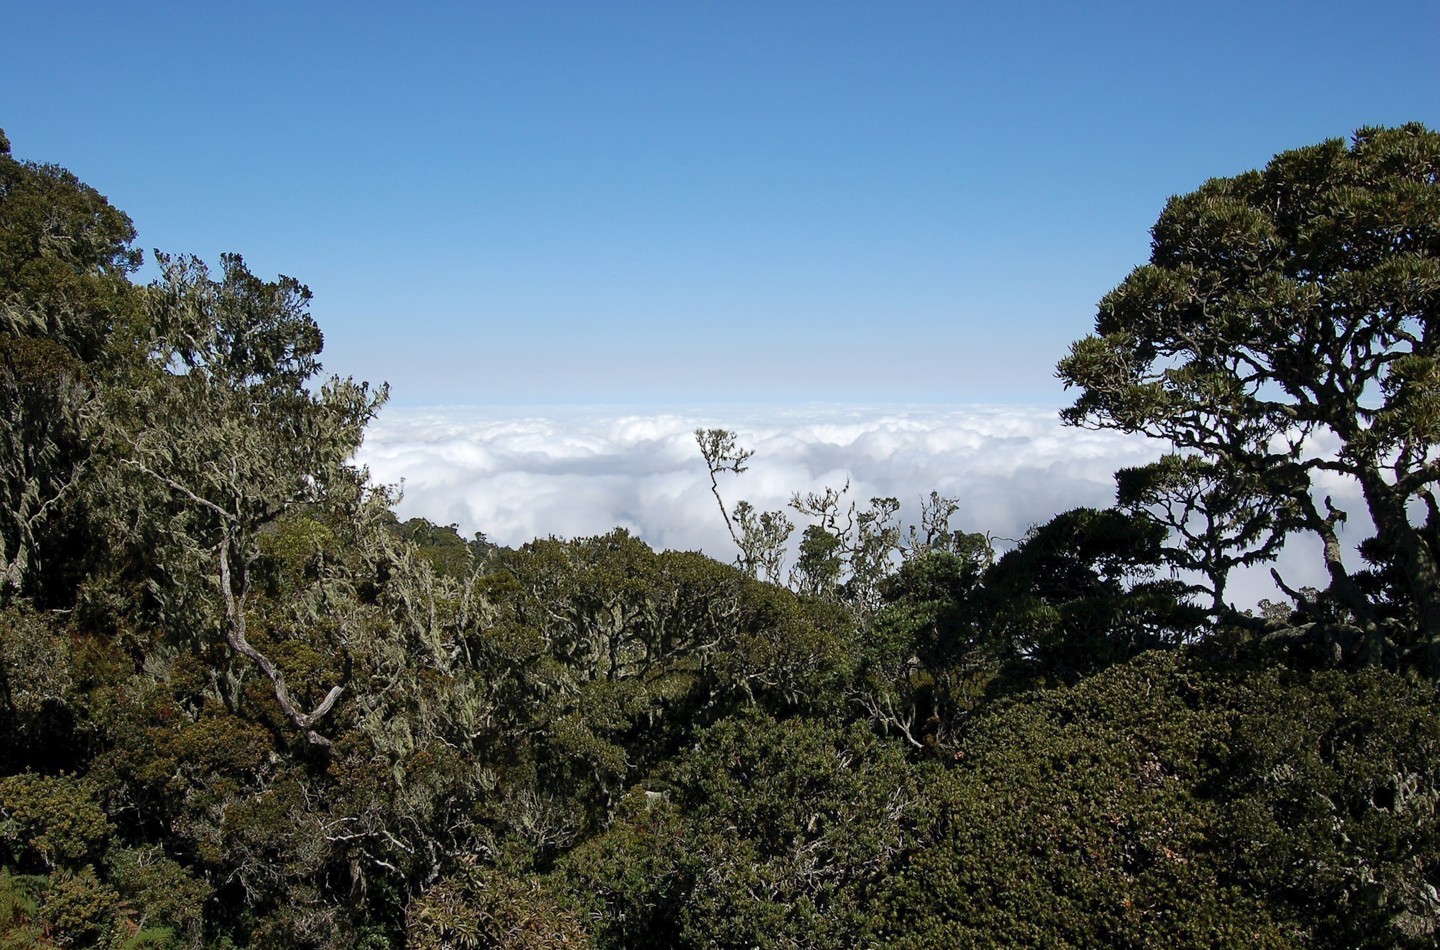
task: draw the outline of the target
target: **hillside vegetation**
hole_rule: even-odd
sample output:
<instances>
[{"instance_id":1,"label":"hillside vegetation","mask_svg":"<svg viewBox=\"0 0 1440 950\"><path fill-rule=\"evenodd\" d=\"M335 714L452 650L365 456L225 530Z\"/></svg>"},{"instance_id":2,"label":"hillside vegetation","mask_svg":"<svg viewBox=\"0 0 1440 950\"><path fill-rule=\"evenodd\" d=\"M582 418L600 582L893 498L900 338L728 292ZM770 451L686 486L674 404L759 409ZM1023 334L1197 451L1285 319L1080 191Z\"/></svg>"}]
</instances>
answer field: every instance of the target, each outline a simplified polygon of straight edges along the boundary
<instances>
[{"instance_id":1,"label":"hillside vegetation","mask_svg":"<svg viewBox=\"0 0 1440 950\"><path fill-rule=\"evenodd\" d=\"M314 948L1389 947L1433 947L1440 931L1440 457L1440 135L1412 124L1303 148L1169 202L1154 229L1153 255L1101 302L1094 329L1058 365L1077 397L1068 422L1152 434L1174 448L1157 464L1118 473L1115 507L1060 512L1005 550L951 522L955 503L932 495L918 525L899 525L894 498L854 505L841 490L795 498L792 516L729 502L750 454L724 429L696 433L738 555L730 565L693 552L657 552L625 532L506 548L392 512L395 499L351 462L386 389L321 374L322 336L298 280L259 278L234 254L217 263L157 254L158 280L140 285L132 221L61 167L17 160L0 138L0 947ZM1226 596L1232 570L1269 564L1286 541L1321 559L1327 586L1294 590L1277 574L1277 601L1244 611ZM1321 487L1335 477L1359 484L1366 510L1343 512ZM1357 556L1343 544L1342 524L1368 519L1378 529Z\"/></svg>"}]
</instances>

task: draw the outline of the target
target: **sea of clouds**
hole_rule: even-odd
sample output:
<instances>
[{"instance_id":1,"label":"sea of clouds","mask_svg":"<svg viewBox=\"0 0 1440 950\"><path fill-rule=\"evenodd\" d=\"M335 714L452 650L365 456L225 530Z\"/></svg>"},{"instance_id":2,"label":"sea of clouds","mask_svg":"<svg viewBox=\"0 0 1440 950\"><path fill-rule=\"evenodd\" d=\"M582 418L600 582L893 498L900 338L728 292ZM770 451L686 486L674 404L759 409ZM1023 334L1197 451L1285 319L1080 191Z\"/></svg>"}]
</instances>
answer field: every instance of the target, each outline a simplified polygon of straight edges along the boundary
<instances>
[{"instance_id":1,"label":"sea of clouds","mask_svg":"<svg viewBox=\"0 0 1440 950\"><path fill-rule=\"evenodd\" d=\"M696 428L730 428L754 454L742 475L721 475L720 488L729 507L742 498L763 510L785 508L792 494L850 486L850 497L864 505L872 497L895 496L907 523L918 518L921 502L932 490L959 500L952 527L1012 540L1069 507L1111 505L1115 470L1155 460L1166 447L1143 437L1065 427L1054 409L1010 406L741 406L630 410L612 407L495 407L387 408L369 429L358 459L379 483L403 486L400 517L420 516L512 547L538 537L582 537L624 527L656 548L699 550L726 561L735 556L693 433ZM1293 586L1321 581L1317 542L1297 541L1288 546L1278 565ZM1238 601L1276 595L1265 571L1231 581ZM1336 486L1337 501L1346 501L1347 486Z\"/></svg>"}]
</instances>

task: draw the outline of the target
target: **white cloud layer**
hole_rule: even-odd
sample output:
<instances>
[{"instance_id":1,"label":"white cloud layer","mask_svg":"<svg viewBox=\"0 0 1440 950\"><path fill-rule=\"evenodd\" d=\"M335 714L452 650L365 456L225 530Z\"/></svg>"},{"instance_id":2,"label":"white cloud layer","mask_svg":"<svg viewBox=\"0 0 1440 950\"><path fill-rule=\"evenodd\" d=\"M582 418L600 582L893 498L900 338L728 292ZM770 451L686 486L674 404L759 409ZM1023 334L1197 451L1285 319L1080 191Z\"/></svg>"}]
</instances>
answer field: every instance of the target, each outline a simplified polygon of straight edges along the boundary
<instances>
[{"instance_id":1,"label":"white cloud layer","mask_svg":"<svg viewBox=\"0 0 1440 950\"><path fill-rule=\"evenodd\" d=\"M657 548L700 550L726 561L735 555L692 432L698 427L733 429L754 455L745 474L721 476L720 488L729 506L742 497L764 511L784 507L793 493L851 485L851 497L862 503L875 496L896 496L907 522L918 517L920 503L932 490L959 500L953 527L1012 539L1067 508L1111 504L1114 470L1154 460L1164 447L1142 437L1064 427L1051 409L973 406L814 406L774 408L743 406L633 411L609 407L496 407L390 408L371 426L358 459L378 483L403 484L402 517L420 516L512 546L542 536L574 537L599 534L621 525ZM1280 568L1291 585L1320 582L1318 557L1303 540L1281 555ZM1270 580L1262 573L1232 581L1232 590L1242 602L1274 595Z\"/></svg>"}]
</instances>

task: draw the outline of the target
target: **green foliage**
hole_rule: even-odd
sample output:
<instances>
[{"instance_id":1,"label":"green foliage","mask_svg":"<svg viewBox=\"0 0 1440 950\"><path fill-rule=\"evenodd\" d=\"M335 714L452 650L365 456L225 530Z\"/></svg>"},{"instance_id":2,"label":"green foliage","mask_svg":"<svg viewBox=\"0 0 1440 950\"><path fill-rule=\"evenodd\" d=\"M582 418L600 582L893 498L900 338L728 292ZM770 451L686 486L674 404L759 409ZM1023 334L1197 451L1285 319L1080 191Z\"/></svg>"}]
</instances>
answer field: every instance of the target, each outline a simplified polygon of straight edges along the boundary
<instances>
[{"instance_id":1,"label":"green foliage","mask_svg":"<svg viewBox=\"0 0 1440 950\"><path fill-rule=\"evenodd\" d=\"M82 782L68 776L52 777L24 773L0 779L0 845L4 846L8 864L46 870L92 862L106 849L112 826L90 790Z\"/></svg>"},{"instance_id":2,"label":"green foliage","mask_svg":"<svg viewBox=\"0 0 1440 950\"><path fill-rule=\"evenodd\" d=\"M1111 510L1074 509L1032 530L1019 546L999 559L984 575L982 602L990 615L990 632L1020 675L1071 681L1150 649L1177 645L1199 628L1201 616L1183 602L1184 587L1175 581L1151 579L1160 560L1164 530L1155 524Z\"/></svg>"},{"instance_id":3,"label":"green foliage","mask_svg":"<svg viewBox=\"0 0 1440 950\"><path fill-rule=\"evenodd\" d=\"M80 948L106 945L115 941L121 924L115 912L119 894L97 878L92 868L87 866L77 873L53 876L49 884L39 896L37 914L45 923L46 930L59 946Z\"/></svg>"},{"instance_id":4,"label":"green foliage","mask_svg":"<svg viewBox=\"0 0 1440 950\"><path fill-rule=\"evenodd\" d=\"M1225 857L1235 874L1296 918L1309 921L1338 946L1431 946L1440 930L1440 815L1436 815L1440 797L1440 735L1432 690L1369 670L1356 676L1325 672L1306 678L1272 674L1251 684L1246 709L1235 720L1227 743L1229 755L1247 767L1224 775L1215 792L1228 833Z\"/></svg>"},{"instance_id":5,"label":"green foliage","mask_svg":"<svg viewBox=\"0 0 1440 950\"><path fill-rule=\"evenodd\" d=\"M846 611L824 603L800 601L784 589L758 585L749 589L745 613L726 648L716 654L715 665L721 688L770 709L813 713L828 711L838 705L842 689L850 676L855 657L853 623Z\"/></svg>"},{"instance_id":6,"label":"green foliage","mask_svg":"<svg viewBox=\"0 0 1440 950\"><path fill-rule=\"evenodd\" d=\"M501 869L481 867L472 860L463 862L458 872L428 889L407 911L407 946L415 950L444 950L448 948L493 948L497 950L554 950L589 946L587 929L576 913L557 904L536 879L518 876Z\"/></svg>"},{"instance_id":7,"label":"green foliage","mask_svg":"<svg viewBox=\"0 0 1440 950\"><path fill-rule=\"evenodd\" d=\"M649 783L663 791L635 790L626 798L610 831L570 853L557 873L597 923L595 940L601 947L855 946L866 890L911 842L916 815L927 810L900 748L880 742L865 728L843 728L808 719L777 720L753 710L717 724Z\"/></svg>"},{"instance_id":8,"label":"green foliage","mask_svg":"<svg viewBox=\"0 0 1440 950\"><path fill-rule=\"evenodd\" d=\"M150 503L168 514L158 532L166 572L181 571L182 588L193 592L178 611L162 611L160 621L216 631L210 635L255 664L271 682L277 705L310 743L325 746L329 741L313 727L339 696L337 685L310 712L302 712L285 681L285 672L249 640L247 611L252 584L250 569L261 553L260 533L292 507L305 504L354 502L358 475L347 463L365 427L386 397L350 380L331 379L313 393L306 386L318 369L321 334L308 312L309 290L289 277L266 283L250 273L237 255L226 255L218 280L197 260L160 258L165 274L152 295L151 361L148 386L124 391L112 410L130 424L111 431L122 469L133 473L150 493Z\"/></svg>"},{"instance_id":9,"label":"green foliage","mask_svg":"<svg viewBox=\"0 0 1440 950\"><path fill-rule=\"evenodd\" d=\"M887 945L922 947L988 942L999 945L1144 946L1166 937L1183 945L1256 945L1277 944L1278 931L1237 893L1228 892L1201 853L1215 823L1190 787L1207 750L1199 743L1194 713L1175 697L1153 689L1139 695L1162 704L1146 719L1133 689L1144 675L1130 675L1099 696L1059 694L993 713L976 724L962 742L963 764L937 792L944 796L945 829L934 847L916 855L882 885L877 931Z\"/></svg>"},{"instance_id":10,"label":"green foliage","mask_svg":"<svg viewBox=\"0 0 1440 950\"><path fill-rule=\"evenodd\" d=\"M184 935L188 943L198 943L203 935L205 908L214 891L210 885L190 873L178 862L164 855L158 845L112 853L110 861L112 882L134 910L134 922L141 932L157 930L155 923L162 924L168 933Z\"/></svg>"},{"instance_id":11,"label":"green foliage","mask_svg":"<svg viewBox=\"0 0 1440 950\"><path fill-rule=\"evenodd\" d=\"M1232 464L1192 455L1168 454L1156 463L1116 472L1118 506L1138 517L1148 518L1180 542L1160 551L1174 567L1204 579L1190 588L1193 593L1209 593L1215 613L1223 613L1227 603L1225 594L1229 573L1235 568L1273 560L1288 534L1303 527L1302 512L1291 492L1273 492L1266 484L1284 480L1285 473L1273 473L1265 480Z\"/></svg>"},{"instance_id":12,"label":"green foliage","mask_svg":"<svg viewBox=\"0 0 1440 950\"><path fill-rule=\"evenodd\" d=\"M1186 946L1422 946L1439 918L1426 902L1436 880L1435 818L1429 809L1395 818L1398 801L1423 803L1435 786L1435 700L1430 691L1389 675L1297 677L1283 670L1227 671L1169 652L1117 666L1071 689L1038 694L977 719L960 742L962 762L935 791L945 818L935 845L916 854L880 886L873 941L889 946L932 947L962 945L1151 946L1164 941Z\"/></svg>"},{"instance_id":13,"label":"green foliage","mask_svg":"<svg viewBox=\"0 0 1440 950\"><path fill-rule=\"evenodd\" d=\"M719 490L719 476L724 473L740 474L747 470L746 462L753 456L753 451L740 447L733 431L718 429L697 429L694 434L709 471L712 493L718 505L732 539L740 551L736 564L749 575L774 583L781 579L786 545L794 526L781 511L759 512L746 501L739 501L732 512L726 506Z\"/></svg>"},{"instance_id":14,"label":"green foliage","mask_svg":"<svg viewBox=\"0 0 1440 950\"><path fill-rule=\"evenodd\" d=\"M879 605L879 584L892 572L902 552L901 531L895 521L900 505L896 498L872 498L868 508L860 511L855 504L843 505L848 486L844 489L792 496L791 507L812 522L805 530L796 564L792 571L792 582L800 593L844 602L860 615L867 615Z\"/></svg>"},{"instance_id":15,"label":"green foliage","mask_svg":"<svg viewBox=\"0 0 1440 950\"><path fill-rule=\"evenodd\" d=\"M36 919L39 907L34 894L48 881L45 875L13 875L8 868L0 867L0 950L26 950L37 947L55 946L45 935L43 927Z\"/></svg>"},{"instance_id":16,"label":"green foliage","mask_svg":"<svg viewBox=\"0 0 1440 950\"><path fill-rule=\"evenodd\" d=\"M721 501L718 476L743 472L750 455L726 429L696 433L740 562L652 549L624 531L504 549L417 518L403 523L350 457L384 396L350 380L318 381L321 335L297 280L257 278L232 254L213 272L193 258L160 256L161 280L133 287L130 221L62 169L17 162L0 142L0 946L450 947L1430 946L1440 926L1440 710L1433 689L1394 674L1321 664L1292 644L1307 637L1401 666L1432 640L1433 424L1434 135L1409 126L1281 156L1268 168L1175 200L1157 225L1155 257L1103 303L1097 331L1061 367L1084 390L1072 419L1171 436L1182 452L1119 476L1119 508L1063 512L998 556L989 538L950 526L959 503L933 494L907 530L894 498L857 505L836 489L791 500L806 523L788 574L789 517ZM1333 541L1344 514L1309 497L1315 476L1356 475L1381 533L1365 545L1366 571L1330 558L1331 584L1248 624L1270 638L1210 637L1193 595L1230 624L1224 581L1232 567L1261 563L1295 530ZM1338 458L1310 458L1297 438L1331 433L1346 446Z\"/></svg>"},{"instance_id":17,"label":"green foliage","mask_svg":"<svg viewBox=\"0 0 1440 950\"><path fill-rule=\"evenodd\" d=\"M0 334L0 419L0 487L4 514L0 518L0 599L36 589L39 579L47 576L45 558L55 547L56 527L68 496L72 494L82 474L88 454L84 439L92 433L92 395L83 366L67 349L50 339Z\"/></svg>"},{"instance_id":18,"label":"green foliage","mask_svg":"<svg viewBox=\"0 0 1440 950\"><path fill-rule=\"evenodd\" d=\"M68 637L45 617L15 604L0 608L0 760L16 764L51 760L47 746L58 738L65 737L72 727L74 713L66 707L74 681Z\"/></svg>"},{"instance_id":19,"label":"green foliage","mask_svg":"<svg viewBox=\"0 0 1440 950\"><path fill-rule=\"evenodd\" d=\"M973 536L974 545L966 550L928 550L908 559L880 588L886 604L861 631L856 703L880 726L903 737L915 748L933 747L944 740L947 724L955 722L978 703L1001 667L1000 657L979 609L982 576L991 563L991 549L981 536Z\"/></svg>"},{"instance_id":20,"label":"green foliage","mask_svg":"<svg viewBox=\"0 0 1440 950\"><path fill-rule=\"evenodd\" d=\"M130 247L135 235L130 219L61 167L14 160L7 148L0 150L0 512L0 602L21 595L51 606L68 607L87 564L90 542L84 525L85 489L91 478L93 444L98 435L97 382L140 360L134 342L143 322L143 293L126 278L140 264L141 252Z\"/></svg>"},{"instance_id":21,"label":"green foliage","mask_svg":"<svg viewBox=\"0 0 1440 950\"><path fill-rule=\"evenodd\" d=\"M1391 129L1361 128L1349 146L1338 139L1278 155L1263 170L1210 181L1192 194L1171 198L1153 229L1152 258L1101 301L1093 335L1076 343L1058 368L1061 379L1082 391L1064 417L1073 424L1142 432L1168 441L1183 458L1121 481L1126 502L1179 533L1174 562L1207 575L1217 611L1243 622L1224 602L1224 577L1233 565L1270 560L1286 537L1303 530L1318 539L1330 582L1320 598L1299 597L1298 608L1311 633L1351 641L1355 658L1382 659L1398 653L1440 675L1440 513L1430 492L1437 478L1440 336L1435 325L1440 294L1440 134L1413 124ZM1339 475L1357 480L1376 538L1364 553L1377 575L1368 577L1347 560L1338 529L1349 517L1324 496L1322 479Z\"/></svg>"},{"instance_id":22,"label":"green foliage","mask_svg":"<svg viewBox=\"0 0 1440 950\"><path fill-rule=\"evenodd\" d=\"M394 529L398 536L414 546L437 573L462 580L488 560L497 549L487 541L483 533L468 542L460 537L456 525L437 526L422 518L412 518L402 523L396 522Z\"/></svg>"},{"instance_id":23,"label":"green foliage","mask_svg":"<svg viewBox=\"0 0 1440 950\"><path fill-rule=\"evenodd\" d=\"M867 621L882 602L881 585L907 557L935 550L967 550L981 537L952 529L949 523L959 504L934 492L922 503L919 522L903 530L898 518L901 503L894 497L874 497L863 510L853 500L846 504L849 487L793 495L788 506L811 523L805 527L789 575L784 569L794 525L782 511L760 512L744 499L728 510L719 489L719 475L744 473L754 452L739 446L736 432L720 429L696 429L695 436L710 474L711 490L740 554L736 564L752 576L776 584L784 582L802 596L843 604L862 622Z\"/></svg>"},{"instance_id":24,"label":"green foliage","mask_svg":"<svg viewBox=\"0 0 1440 950\"><path fill-rule=\"evenodd\" d=\"M59 166L16 161L7 147L0 149L0 333L51 339L84 363L95 362L106 350L107 341L132 315L134 292L126 277L141 264L141 253L130 246L136 236L131 220L90 187Z\"/></svg>"}]
</instances>

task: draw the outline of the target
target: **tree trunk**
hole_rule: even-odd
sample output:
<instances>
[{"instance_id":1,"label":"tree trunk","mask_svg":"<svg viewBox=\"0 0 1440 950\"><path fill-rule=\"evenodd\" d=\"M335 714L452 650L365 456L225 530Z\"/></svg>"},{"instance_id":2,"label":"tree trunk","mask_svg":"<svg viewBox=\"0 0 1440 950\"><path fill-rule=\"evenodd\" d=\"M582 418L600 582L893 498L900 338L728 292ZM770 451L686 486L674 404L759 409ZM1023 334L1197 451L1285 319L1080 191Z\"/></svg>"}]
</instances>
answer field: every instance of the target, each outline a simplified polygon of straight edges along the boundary
<instances>
[{"instance_id":1,"label":"tree trunk","mask_svg":"<svg viewBox=\"0 0 1440 950\"><path fill-rule=\"evenodd\" d=\"M1395 565L1402 574L1415 611L1417 641L1427 649L1431 677L1440 678L1440 571L1433 553L1418 528L1411 524L1406 511L1406 500L1396 488L1388 484L1377 470L1365 467L1357 474L1378 536L1396 552Z\"/></svg>"}]
</instances>

